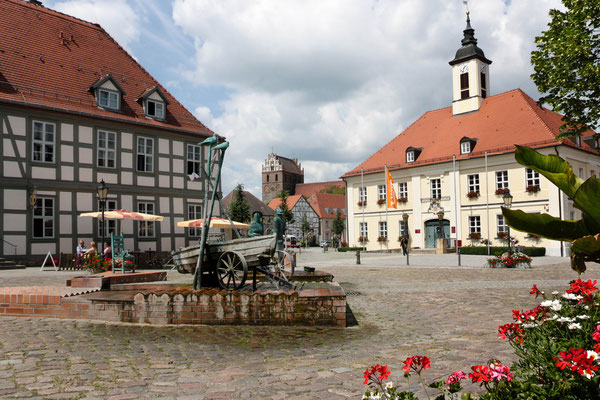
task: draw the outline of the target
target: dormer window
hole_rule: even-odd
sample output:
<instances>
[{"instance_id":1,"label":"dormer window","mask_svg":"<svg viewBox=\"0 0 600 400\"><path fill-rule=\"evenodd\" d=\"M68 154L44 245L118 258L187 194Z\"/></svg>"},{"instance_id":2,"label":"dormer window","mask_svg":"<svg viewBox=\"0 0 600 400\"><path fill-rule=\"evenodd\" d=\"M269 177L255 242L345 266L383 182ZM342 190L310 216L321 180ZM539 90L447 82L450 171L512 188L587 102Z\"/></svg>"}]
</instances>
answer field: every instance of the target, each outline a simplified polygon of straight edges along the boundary
<instances>
[{"instance_id":1,"label":"dormer window","mask_svg":"<svg viewBox=\"0 0 600 400\"><path fill-rule=\"evenodd\" d=\"M116 80L110 75L106 75L88 89L95 95L97 104L100 108L113 111L120 111L122 98L126 93Z\"/></svg>"},{"instance_id":2,"label":"dormer window","mask_svg":"<svg viewBox=\"0 0 600 400\"><path fill-rule=\"evenodd\" d=\"M407 151L406 156L406 161L407 163L411 163L414 162L415 158L415 156L414 151L410 150L412 151Z\"/></svg>"},{"instance_id":3,"label":"dormer window","mask_svg":"<svg viewBox=\"0 0 600 400\"><path fill-rule=\"evenodd\" d=\"M103 89L98 89L98 106L111 109L118 110L120 109L120 97L119 93L114 91Z\"/></svg>"},{"instance_id":4,"label":"dormer window","mask_svg":"<svg viewBox=\"0 0 600 400\"><path fill-rule=\"evenodd\" d=\"M146 108L146 114L147 116L159 119L164 119L164 112L165 108L164 106L164 102L155 100L148 99L147 101Z\"/></svg>"},{"instance_id":5,"label":"dormer window","mask_svg":"<svg viewBox=\"0 0 600 400\"><path fill-rule=\"evenodd\" d=\"M162 91L158 86L154 86L154 87L145 91L136 101L143 105L144 110L146 117L158 120L166 120L166 108L169 103L167 98Z\"/></svg>"},{"instance_id":6,"label":"dormer window","mask_svg":"<svg viewBox=\"0 0 600 400\"><path fill-rule=\"evenodd\" d=\"M470 138L466 137L463 137L460 142L460 154L471 154L477 142L477 139Z\"/></svg>"}]
</instances>

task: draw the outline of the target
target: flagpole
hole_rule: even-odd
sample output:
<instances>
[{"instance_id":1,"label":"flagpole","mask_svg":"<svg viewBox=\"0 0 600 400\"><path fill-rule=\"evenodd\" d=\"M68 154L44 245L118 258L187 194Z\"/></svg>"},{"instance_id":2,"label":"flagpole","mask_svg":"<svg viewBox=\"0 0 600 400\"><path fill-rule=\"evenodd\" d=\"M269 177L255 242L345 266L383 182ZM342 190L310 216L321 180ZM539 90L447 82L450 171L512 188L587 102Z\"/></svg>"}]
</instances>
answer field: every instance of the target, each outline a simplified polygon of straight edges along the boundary
<instances>
[{"instance_id":1,"label":"flagpole","mask_svg":"<svg viewBox=\"0 0 600 400\"><path fill-rule=\"evenodd\" d=\"M388 215L388 195L389 197L388 188L388 176L387 165L385 165L385 177L386 185L385 183L386 191L386 197L385 201L386 205L386 232L387 236L386 245L386 249L389 250L389 236Z\"/></svg>"},{"instance_id":2,"label":"flagpole","mask_svg":"<svg viewBox=\"0 0 600 400\"><path fill-rule=\"evenodd\" d=\"M359 201L363 201L361 196L360 195L365 189L364 184L364 179L363 168L361 168L361 188L359 192L359 197ZM365 204L363 204L362 207L362 224L364 227L365 223ZM363 230L359 229L359 236L362 236L362 231Z\"/></svg>"}]
</instances>

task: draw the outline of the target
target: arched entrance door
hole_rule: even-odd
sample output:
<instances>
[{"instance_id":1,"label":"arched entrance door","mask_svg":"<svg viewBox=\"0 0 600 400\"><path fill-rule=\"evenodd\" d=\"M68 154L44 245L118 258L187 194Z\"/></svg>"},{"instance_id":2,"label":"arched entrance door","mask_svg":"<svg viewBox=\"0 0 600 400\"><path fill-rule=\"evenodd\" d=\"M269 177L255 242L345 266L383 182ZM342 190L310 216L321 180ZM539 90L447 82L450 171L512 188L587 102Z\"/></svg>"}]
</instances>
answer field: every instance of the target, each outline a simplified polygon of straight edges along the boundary
<instances>
[{"instance_id":1,"label":"arched entrance door","mask_svg":"<svg viewBox=\"0 0 600 400\"><path fill-rule=\"evenodd\" d=\"M437 248L437 239L439 235L438 231L439 229L439 219L431 220L425 222L425 248ZM443 222L443 226L445 238L450 238L450 225L449 221L444 219Z\"/></svg>"}]
</instances>

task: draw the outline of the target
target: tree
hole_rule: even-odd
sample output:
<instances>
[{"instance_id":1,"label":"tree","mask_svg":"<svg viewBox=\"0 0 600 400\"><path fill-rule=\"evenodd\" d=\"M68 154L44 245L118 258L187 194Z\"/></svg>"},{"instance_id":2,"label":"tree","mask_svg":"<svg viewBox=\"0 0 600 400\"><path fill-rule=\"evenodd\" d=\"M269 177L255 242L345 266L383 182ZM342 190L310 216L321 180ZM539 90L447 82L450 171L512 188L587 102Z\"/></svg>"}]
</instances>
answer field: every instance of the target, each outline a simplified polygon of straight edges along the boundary
<instances>
[{"instance_id":1,"label":"tree","mask_svg":"<svg viewBox=\"0 0 600 400\"><path fill-rule=\"evenodd\" d=\"M281 203L279 207L282 210L284 218L288 224L290 224L294 222L294 216L291 210L288 208L287 201L289 195L289 191L287 190L282 190L281 192L277 193L276 198L281 198Z\"/></svg>"},{"instance_id":2,"label":"tree","mask_svg":"<svg viewBox=\"0 0 600 400\"><path fill-rule=\"evenodd\" d=\"M531 76L539 91L544 94L540 99L540 103L547 103L556 111L564 115L563 133L559 137L578 136L588 129L597 131L600 126L600 67L598 63L600 56L600 0L583 1L577 0L561 0L567 11L550 10L551 21L548 26L548 30L536 37L537 49L532 52L531 56L534 72ZM593 138L598 139L600 134L596 134Z\"/></svg>"},{"instance_id":3,"label":"tree","mask_svg":"<svg viewBox=\"0 0 600 400\"><path fill-rule=\"evenodd\" d=\"M250 203L245 199L244 188L243 184L238 184L234 190L234 198L230 204L229 209L229 213L232 220L245 223L249 223L251 219L250 210Z\"/></svg>"},{"instance_id":4,"label":"tree","mask_svg":"<svg viewBox=\"0 0 600 400\"><path fill-rule=\"evenodd\" d=\"M345 195L346 191L345 187L332 184L331 184L320 190L319 193L325 193L334 194Z\"/></svg>"},{"instance_id":5,"label":"tree","mask_svg":"<svg viewBox=\"0 0 600 400\"><path fill-rule=\"evenodd\" d=\"M332 224L332 230L334 234L338 236L339 239L345 230L345 225L344 220L341 215L340 209L336 209L336 216Z\"/></svg>"},{"instance_id":6,"label":"tree","mask_svg":"<svg viewBox=\"0 0 600 400\"><path fill-rule=\"evenodd\" d=\"M301 226L301 230L303 234L303 240L305 243L305 247L306 245L306 237L309 232L313 230L312 229L310 223L308 222L306 214L304 214Z\"/></svg>"}]
</instances>

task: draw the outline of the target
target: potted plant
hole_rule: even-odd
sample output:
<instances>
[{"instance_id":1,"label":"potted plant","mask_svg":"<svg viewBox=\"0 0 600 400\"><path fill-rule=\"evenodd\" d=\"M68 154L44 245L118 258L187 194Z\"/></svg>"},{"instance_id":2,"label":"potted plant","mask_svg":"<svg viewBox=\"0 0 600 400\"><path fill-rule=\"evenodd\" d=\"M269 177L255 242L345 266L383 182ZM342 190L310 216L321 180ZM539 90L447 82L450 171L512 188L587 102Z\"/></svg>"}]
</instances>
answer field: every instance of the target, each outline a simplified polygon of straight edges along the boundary
<instances>
[{"instance_id":1,"label":"potted plant","mask_svg":"<svg viewBox=\"0 0 600 400\"><path fill-rule=\"evenodd\" d=\"M368 237L364 236L359 236L358 241L362 243L363 243L363 244L368 242Z\"/></svg>"},{"instance_id":2,"label":"potted plant","mask_svg":"<svg viewBox=\"0 0 600 400\"><path fill-rule=\"evenodd\" d=\"M467 197L470 199L478 198L480 195L481 194L477 191L472 191L467 193Z\"/></svg>"},{"instance_id":3,"label":"potted plant","mask_svg":"<svg viewBox=\"0 0 600 400\"><path fill-rule=\"evenodd\" d=\"M525 190L529 193L535 193L540 191L540 186L538 185L528 185Z\"/></svg>"},{"instance_id":4,"label":"potted plant","mask_svg":"<svg viewBox=\"0 0 600 400\"><path fill-rule=\"evenodd\" d=\"M398 201L398 202L402 203L406 203L408 201L407 197L401 197L397 199Z\"/></svg>"},{"instance_id":5,"label":"potted plant","mask_svg":"<svg viewBox=\"0 0 600 400\"><path fill-rule=\"evenodd\" d=\"M367 205L367 201L366 200L364 201L360 201L356 204L360 207L361 206L365 206Z\"/></svg>"},{"instance_id":6,"label":"potted plant","mask_svg":"<svg viewBox=\"0 0 600 400\"><path fill-rule=\"evenodd\" d=\"M510 192L508 188L498 188L500 189L496 189L495 194L498 195L503 195Z\"/></svg>"},{"instance_id":7,"label":"potted plant","mask_svg":"<svg viewBox=\"0 0 600 400\"><path fill-rule=\"evenodd\" d=\"M385 236L379 236L377 240L377 241L381 243L386 242L387 242L387 237Z\"/></svg>"},{"instance_id":8,"label":"potted plant","mask_svg":"<svg viewBox=\"0 0 600 400\"><path fill-rule=\"evenodd\" d=\"M507 237L507 232L506 232L501 231L497 233L497 237L501 239L506 239Z\"/></svg>"},{"instance_id":9,"label":"potted plant","mask_svg":"<svg viewBox=\"0 0 600 400\"><path fill-rule=\"evenodd\" d=\"M381 205L385 204L386 200L384 199L378 199L377 202L377 204L381 206Z\"/></svg>"},{"instance_id":10,"label":"potted plant","mask_svg":"<svg viewBox=\"0 0 600 400\"><path fill-rule=\"evenodd\" d=\"M472 240L477 240L481 239L481 233L477 232L472 232L469 234L469 238Z\"/></svg>"}]
</instances>

